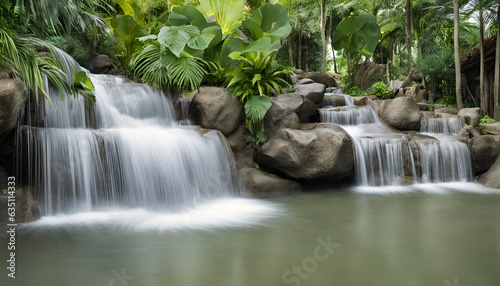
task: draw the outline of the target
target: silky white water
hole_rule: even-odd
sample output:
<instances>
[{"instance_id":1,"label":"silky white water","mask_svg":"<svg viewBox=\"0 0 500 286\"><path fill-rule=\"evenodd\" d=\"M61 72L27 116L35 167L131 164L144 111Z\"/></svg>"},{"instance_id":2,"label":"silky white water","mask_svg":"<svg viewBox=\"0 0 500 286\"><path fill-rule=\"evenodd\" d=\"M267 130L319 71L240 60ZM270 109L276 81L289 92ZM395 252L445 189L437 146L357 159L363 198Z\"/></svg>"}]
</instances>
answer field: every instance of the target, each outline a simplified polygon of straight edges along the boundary
<instances>
[{"instance_id":1,"label":"silky white water","mask_svg":"<svg viewBox=\"0 0 500 286\"><path fill-rule=\"evenodd\" d=\"M321 121L341 125L349 134L354 142L355 168L357 183L361 186L394 186L412 183L424 183L455 182L460 181L467 182L473 179L469 147L455 138L441 133L451 133L458 134L463 124L463 118L431 118L425 117L422 121L422 131L426 131L423 137L416 137L408 139L408 136L386 126L379 118L371 106L345 106L343 107L329 107L319 109Z\"/></svg>"},{"instance_id":2,"label":"silky white water","mask_svg":"<svg viewBox=\"0 0 500 286\"><path fill-rule=\"evenodd\" d=\"M54 107L45 104L45 128L32 128L35 155L34 159L33 182L40 194L42 214L46 215L84 213L118 208L135 209L164 213L180 212L206 204L215 200L236 198L241 194L236 169L227 143L215 130L202 135L192 127L179 127L170 100L164 95L142 84L128 83L118 77L103 75L90 75L95 87L95 117L90 110L89 103L81 97L66 96L64 102L51 90ZM96 129L89 128L92 122Z\"/></svg>"}]
</instances>

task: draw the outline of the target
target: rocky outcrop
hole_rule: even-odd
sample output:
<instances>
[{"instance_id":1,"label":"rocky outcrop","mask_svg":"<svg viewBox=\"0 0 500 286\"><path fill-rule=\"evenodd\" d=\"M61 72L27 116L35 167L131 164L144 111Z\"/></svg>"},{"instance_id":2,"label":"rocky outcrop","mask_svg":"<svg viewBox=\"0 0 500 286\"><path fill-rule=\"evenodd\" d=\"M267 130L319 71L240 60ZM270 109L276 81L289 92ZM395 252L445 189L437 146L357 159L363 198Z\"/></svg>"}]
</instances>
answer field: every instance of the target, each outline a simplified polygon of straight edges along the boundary
<instances>
[{"instance_id":1,"label":"rocky outcrop","mask_svg":"<svg viewBox=\"0 0 500 286\"><path fill-rule=\"evenodd\" d=\"M492 135L500 135L500 122L496 122L489 124L485 124L484 126L484 130L487 134Z\"/></svg>"},{"instance_id":2,"label":"rocky outcrop","mask_svg":"<svg viewBox=\"0 0 500 286\"><path fill-rule=\"evenodd\" d=\"M480 107L475 107L477 108L464 108L460 110L457 114L459 116L464 117L465 120L467 124L471 125L474 127L478 126L479 122L481 118L480 111Z\"/></svg>"},{"instance_id":3,"label":"rocky outcrop","mask_svg":"<svg viewBox=\"0 0 500 286\"><path fill-rule=\"evenodd\" d=\"M406 88L405 89L405 93L404 91L405 96L411 97L415 99L416 102L421 103L425 103L428 99L428 92L420 85L415 85L417 86L413 86Z\"/></svg>"},{"instance_id":4,"label":"rocky outcrop","mask_svg":"<svg viewBox=\"0 0 500 286\"><path fill-rule=\"evenodd\" d=\"M337 85L335 79L327 74L315 72L308 72L302 75L304 79L310 79L317 83L323 84L327 87L336 87Z\"/></svg>"},{"instance_id":5,"label":"rocky outcrop","mask_svg":"<svg viewBox=\"0 0 500 286\"><path fill-rule=\"evenodd\" d=\"M31 193L25 189L16 188L16 211L15 222L20 223L33 221L39 218L40 214L38 204L38 200L34 199ZM8 195L4 194L3 190L0 190L0 223L2 227L9 223L7 214L8 200Z\"/></svg>"},{"instance_id":6,"label":"rocky outcrop","mask_svg":"<svg viewBox=\"0 0 500 286\"><path fill-rule=\"evenodd\" d=\"M282 178L274 174L272 174L253 168L244 167L239 170L240 185L251 195L255 197L273 197L291 194L299 192L302 190L302 186L298 183L294 181Z\"/></svg>"},{"instance_id":7,"label":"rocky outcrop","mask_svg":"<svg viewBox=\"0 0 500 286\"><path fill-rule=\"evenodd\" d=\"M18 119L23 112L28 96L27 90L23 82L17 79L10 78L7 73L2 73L0 76L0 143L5 137L16 125Z\"/></svg>"},{"instance_id":8,"label":"rocky outcrop","mask_svg":"<svg viewBox=\"0 0 500 286\"><path fill-rule=\"evenodd\" d=\"M324 84L316 83L309 83L307 84L295 84L293 87L296 93L308 98L309 99L314 103L317 104L321 103L323 99L326 88Z\"/></svg>"},{"instance_id":9,"label":"rocky outcrop","mask_svg":"<svg viewBox=\"0 0 500 286\"><path fill-rule=\"evenodd\" d=\"M267 112L264 119L265 133L269 137L276 133L279 129L283 128L300 129L300 119L295 110L298 109L303 102L298 97L293 95L289 99L291 100L286 100L286 95L281 96L279 95L270 99L272 103L270 108ZM303 96L297 95L301 98Z\"/></svg>"},{"instance_id":10,"label":"rocky outcrop","mask_svg":"<svg viewBox=\"0 0 500 286\"><path fill-rule=\"evenodd\" d=\"M500 155L497 159L487 172L480 176L479 183L480 183L488 187L496 188L500 188Z\"/></svg>"},{"instance_id":11,"label":"rocky outcrop","mask_svg":"<svg viewBox=\"0 0 500 286\"><path fill-rule=\"evenodd\" d=\"M473 137L470 142L471 156L473 168L475 174L479 174L487 171L493 164L500 153L500 136L492 135L482 135Z\"/></svg>"},{"instance_id":12,"label":"rocky outcrop","mask_svg":"<svg viewBox=\"0 0 500 286\"><path fill-rule=\"evenodd\" d=\"M457 115L459 110L457 108L451 107L444 107L438 108L436 104L435 107L435 113L437 114L439 113L444 114L448 114ZM442 118L446 118L446 116L442 116Z\"/></svg>"},{"instance_id":13,"label":"rocky outcrop","mask_svg":"<svg viewBox=\"0 0 500 286\"><path fill-rule=\"evenodd\" d=\"M373 62L365 61L360 65L356 68L355 81L356 86L363 90L368 88L372 86L373 84L382 80L386 73L386 64L374 64Z\"/></svg>"},{"instance_id":14,"label":"rocky outcrop","mask_svg":"<svg viewBox=\"0 0 500 286\"><path fill-rule=\"evenodd\" d=\"M295 130L287 128L279 130L277 134L262 146L258 152L256 160L259 164L267 169L279 172L290 178L306 180L323 180L333 182L337 182L349 176L353 171L354 160L353 157L353 145L351 139L345 131L337 125L331 124L316 124L309 130Z\"/></svg>"},{"instance_id":15,"label":"rocky outcrop","mask_svg":"<svg viewBox=\"0 0 500 286\"><path fill-rule=\"evenodd\" d=\"M387 123L391 127L401 130L419 130L420 128L421 112L415 100L410 97L400 97L400 98L372 101L369 103L381 119Z\"/></svg>"},{"instance_id":16,"label":"rocky outcrop","mask_svg":"<svg viewBox=\"0 0 500 286\"><path fill-rule=\"evenodd\" d=\"M194 96L191 104L192 112L195 118L196 122L205 128L212 129L218 129L225 135L229 134L237 128L243 121L245 117L243 106L239 99L228 94L226 88L202 86Z\"/></svg>"},{"instance_id":17,"label":"rocky outcrop","mask_svg":"<svg viewBox=\"0 0 500 286\"><path fill-rule=\"evenodd\" d=\"M364 106L369 105L370 102L374 100L378 100L378 98L377 97L373 95L368 95L370 96L354 97L353 98L354 105L359 106Z\"/></svg>"},{"instance_id":18,"label":"rocky outcrop","mask_svg":"<svg viewBox=\"0 0 500 286\"><path fill-rule=\"evenodd\" d=\"M98 56L94 58L92 72L96 74L103 74L111 70L112 66L111 60L109 56L105 55L98 55Z\"/></svg>"}]
</instances>

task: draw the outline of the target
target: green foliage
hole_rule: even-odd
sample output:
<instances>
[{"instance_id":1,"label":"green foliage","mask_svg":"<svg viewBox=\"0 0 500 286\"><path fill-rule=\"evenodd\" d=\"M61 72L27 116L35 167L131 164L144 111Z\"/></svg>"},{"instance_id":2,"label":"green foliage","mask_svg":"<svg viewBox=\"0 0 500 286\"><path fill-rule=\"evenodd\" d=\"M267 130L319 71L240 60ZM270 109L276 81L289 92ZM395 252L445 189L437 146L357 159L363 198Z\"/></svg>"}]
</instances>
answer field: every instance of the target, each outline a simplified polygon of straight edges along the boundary
<instances>
[{"instance_id":1,"label":"green foliage","mask_svg":"<svg viewBox=\"0 0 500 286\"><path fill-rule=\"evenodd\" d=\"M128 67L133 54L135 51L141 48L140 42L137 39L146 35L147 33L143 27L135 20L129 15L118 15L112 20L111 25L118 36L122 44L124 49L124 53L121 57L125 68Z\"/></svg>"},{"instance_id":2,"label":"green foliage","mask_svg":"<svg viewBox=\"0 0 500 286\"><path fill-rule=\"evenodd\" d=\"M281 5L265 4L252 12L252 18L242 22L242 27L248 32L250 40L257 41L263 38L267 38L270 39L271 47L269 50L278 50L281 46L281 39L286 38L291 31L288 14L285 8Z\"/></svg>"},{"instance_id":3,"label":"green foliage","mask_svg":"<svg viewBox=\"0 0 500 286\"><path fill-rule=\"evenodd\" d=\"M90 50L88 44L84 43L79 39L75 37L70 36L66 37L60 36L49 37L47 41L51 43L57 47L63 50L76 60L80 65L84 66L88 63L90 56Z\"/></svg>"},{"instance_id":4,"label":"green foliage","mask_svg":"<svg viewBox=\"0 0 500 286\"><path fill-rule=\"evenodd\" d=\"M367 55L373 54L381 37L381 31L376 19L373 15L368 13L361 15L348 17L341 21L336 28L332 43L333 47L337 50L345 49L353 54L357 53Z\"/></svg>"},{"instance_id":5,"label":"green foliage","mask_svg":"<svg viewBox=\"0 0 500 286\"><path fill-rule=\"evenodd\" d=\"M223 36L224 38L231 34L239 26L243 17L244 0L200 0L197 9L202 13L205 18L212 16L222 29Z\"/></svg>"},{"instance_id":6,"label":"green foliage","mask_svg":"<svg viewBox=\"0 0 500 286\"><path fill-rule=\"evenodd\" d=\"M268 110L271 106L271 100L266 96L252 96L251 98L245 105L246 122L245 122L248 132L246 136L246 141L251 143L256 148L260 143L266 142L266 138L263 131L264 129L264 118Z\"/></svg>"},{"instance_id":7,"label":"green foliage","mask_svg":"<svg viewBox=\"0 0 500 286\"><path fill-rule=\"evenodd\" d=\"M391 89L387 87L387 85L383 82L375 82L367 91L368 93L372 95L376 95L379 99L390 99L392 94L393 93Z\"/></svg>"},{"instance_id":8,"label":"green foliage","mask_svg":"<svg viewBox=\"0 0 500 286\"><path fill-rule=\"evenodd\" d=\"M433 103L438 104L442 104L448 107L456 107L456 96L454 95L444 95L444 96L434 101L436 102Z\"/></svg>"},{"instance_id":9,"label":"green foliage","mask_svg":"<svg viewBox=\"0 0 500 286\"><path fill-rule=\"evenodd\" d=\"M487 124L496 123L494 122L499 122L499 120L496 120L491 118L487 115L485 116L484 117L480 119L478 126L482 129L486 128L485 127L484 125Z\"/></svg>"}]
</instances>

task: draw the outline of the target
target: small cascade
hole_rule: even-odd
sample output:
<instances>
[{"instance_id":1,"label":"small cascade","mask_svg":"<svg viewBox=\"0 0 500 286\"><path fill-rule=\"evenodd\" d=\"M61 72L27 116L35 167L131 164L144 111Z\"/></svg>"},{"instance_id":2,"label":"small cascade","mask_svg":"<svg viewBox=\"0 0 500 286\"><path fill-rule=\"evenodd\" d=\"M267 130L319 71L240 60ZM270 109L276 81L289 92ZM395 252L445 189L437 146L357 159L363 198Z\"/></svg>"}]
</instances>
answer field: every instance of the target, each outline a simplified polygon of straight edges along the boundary
<instances>
[{"instance_id":1,"label":"small cascade","mask_svg":"<svg viewBox=\"0 0 500 286\"><path fill-rule=\"evenodd\" d=\"M37 179L33 184L40 194L42 214L76 213L114 208L142 208L147 210L170 213L183 210L214 199L235 197L239 195L239 186L236 169L227 142L214 130L203 135L189 127L183 128L178 127L172 103L167 97L142 84L128 83L118 77L103 75L89 75L94 83L96 100L95 110L88 107L88 102L81 97L75 98L67 94L63 102L55 90L49 92L55 107L45 104L45 128L31 128L34 154L32 176Z\"/></svg>"},{"instance_id":2,"label":"small cascade","mask_svg":"<svg viewBox=\"0 0 500 286\"><path fill-rule=\"evenodd\" d=\"M179 100L178 104L179 106L180 115L179 119L181 123L181 125L192 125L192 119L193 119L190 111L190 107L192 100Z\"/></svg>"},{"instance_id":3,"label":"small cascade","mask_svg":"<svg viewBox=\"0 0 500 286\"><path fill-rule=\"evenodd\" d=\"M322 107L326 107L347 106L354 106L354 103L353 98L348 95L343 94L339 94L337 95L325 93L324 99L323 99L322 103Z\"/></svg>"},{"instance_id":4,"label":"small cascade","mask_svg":"<svg viewBox=\"0 0 500 286\"><path fill-rule=\"evenodd\" d=\"M421 121L421 127L420 132L436 133L449 134L460 134L461 128L465 125L465 121L463 117L459 117L437 118L431 117L425 113Z\"/></svg>"},{"instance_id":5,"label":"small cascade","mask_svg":"<svg viewBox=\"0 0 500 286\"><path fill-rule=\"evenodd\" d=\"M341 107L325 108L319 109L320 117L322 122L334 123L341 125L356 125L373 123L382 124L377 115L371 106L364 106L360 107L354 106L344 106L346 107Z\"/></svg>"}]
</instances>

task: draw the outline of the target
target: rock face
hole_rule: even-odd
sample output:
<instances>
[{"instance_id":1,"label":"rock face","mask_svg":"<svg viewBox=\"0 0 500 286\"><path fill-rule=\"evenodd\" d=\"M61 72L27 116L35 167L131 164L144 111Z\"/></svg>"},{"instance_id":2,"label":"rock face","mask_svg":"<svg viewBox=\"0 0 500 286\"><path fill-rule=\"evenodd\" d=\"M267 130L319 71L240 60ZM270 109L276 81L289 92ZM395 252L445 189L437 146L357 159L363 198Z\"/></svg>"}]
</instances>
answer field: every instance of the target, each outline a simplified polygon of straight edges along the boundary
<instances>
[{"instance_id":1,"label":"rock face","mask_svg":"<svg viewBox=\"0 0 500 286\"><path fill-rule=\"evenodd\" d=\"M108 55L98 55L93 61L93 67L92 72L98 74L103 74L110 70L112 67L111 61Z\"/></svg>"},{"instance_id":2,"label":"rock face","mask_svg":"<svg viewBox=\"0 0 500 286\"><path fill-rule=\"evenodd\" d=\"M317 83L319 83L324 85L327 87L335 87L338 85L337 84L334 78L333 78L327 74L315 72L309 72L302 75L304 79L310 79Z\"/></svg>"},{"instance_id":3,"label":"rock face","mask_svg":"<svg viewBox=\"0 0 500 286\"><path fill-rule=\"evenodd\" d=\"M420 128L421 111L414 99L410 97L400 97L400 98L372 101L369 104L375 111L382 120L392 127L401 130L419 130Z\"/></svg>"},{"instance_id":4,"label":"rock face","mask_svg":"<svg viewBox=\"0 0 500 286\"><path fill-rule=\"evenodd\" d=\"M25 85L20 80L4 77L0 79L0 143L6 135L16 126L18 118L23 113L27 98L27 91Z\"/></svg>"},{"instance_id":5,"label":"rock face","mask_svg":"<svg viewBox=\"0 0 500 286\"><path fill-rule=\"evenodd\" d=\"M479 182L480 183L488 187L496 188L500 188L500 156L499 156L490 169L480 177Z\"/></svg>"},{"instance_id":6,"label":"rock face","mask_svg":"<svg viewBox=\"0 0 500 286\"><path fill-rule=\"evenodd\" d=\"M487 124L483 125L486 127L484 129L487 134L494 135L500 135L500 122L494 122L496 123Z\"/></svg>"},{"instance_id":7,"label":"rock face","mask_svg":"<svg viewBox=\"0 0 500 286\"><path fill-rule=\"evenodd\" d=\"M295 111L300 108L303 103L303 96L296 94L284 94L271 98L272 104L270 108L267 112L264 119L265 133L269 137L276 133L279 129L283 128L300 129L300 119Z\"/></svg>"},{"instance_id":8,"label":"rock face","mask_svg":"<svg viewBox=\"0 0 500 286\"><path fill-rule=\"evenodd\" d=\"M318 179L333 182L337 182L349 176L353 171L354 160L353 157L353 145L351 139L345 131L337 125L331 124L318 124L309 130L295 130L286 128L279 130L278 134L272 138L262 146L257 155L256 161L265 168L277 171L290 178L309 180Z\"/></svg>"},{"instance_id":9,"label":"rock face","mask_svg":"<svg viewBox=\"0 0 500 286\"><path fill-rule=\"evenodd\" d=\"M493 164L500 153L500 136L494 135L483 135L473 137L470 142L471 156L473 168L475 174L479 174L487 171Z\"/></svg>"},{"instance_id":10,"label":"rock face","mask_svg":"<svg viewBox=\"0 0 500 286\"><path fill-rule=\"evenodd\" d=\"M243 188L251 195L257 197L273 197L296 193L302 191L302 186L298 183L294 181L282 178L276 175L272 174L252 168L245 167L240 169L239 174L240 182Z\"/></svg>"},{"instance_id":11,"label":"rock face","mask_svg":"<svg viewBox=\"0 0 500 286\"><path fill-rule=\"evenodd\" d=\"M16 215L15 219L17 223L29 222L38 219L40 215L39 216L38 200L34 199L30 192L24 189L16 188ZM0 222L2 227L9 223L7 213L8 199L8 195L4 195L2 190L0 190Z\"/></svg>"},{"instance_id":12,"label":"rock face","mask_svg":"<svg viewBox=\"0 0 500 286\"><path fill-rule=\"evenodd\" d=\"M202 86L194 96L191 105L196 122L205 128L212 129L219 129L224 135L228 135L238 127L244 119L244 113L243 104L235 97L228 94L225 88Z\"/></svg>"},{"instance_id":13,"label":"rock face","mask_svg":"<svg viewBox=\"0 0 500 286\"><path fill-rule=\"evenodd\" d=\"M428 99L428 92L420 85L416 85L418 86L412 86L405 89L405 96L408 96L414 98L416 102L422 103L421 102L425 103Z\"/></svg>"},{"instance_id":14,"label":"rock face","mask_svg":"<svg viewBox=\"0 0 500 286\"><path fill-rule=\"evenodd\" d=\"M368 88L372 86L376 82L382 81L383 76L385 76L386 72L386 64L375 64L372 62L366 61L357 67L355 77L355 82L358 87L363 90Z\"/></svg>"},{"instance_id":15,"label":"rock face","mask_svg":"<svg viewBox=\"0 0 500 286\"><path fill-rule=\"evenodd\" d=\"M457 114L459 116L460 116L464 117L467 124L471 125L474 127L478 126L480 118L481 118L480 112L480 108L478 107L474 108L464 108L460 110Z\"/></svg>"},{"instance_id":16,"label":"rock face","mask_svg":"<svg viewBox=\"0 0 500 286\"><path fill-rule=\"evenodd\" d=\"M295 84L294 87L295 93L299 94L310 99L313 103L318 104L323 100L324 94L326 90L326 88L324 84L316 83L311 83L307 84Z\"/></svg>"}]
</instances>

